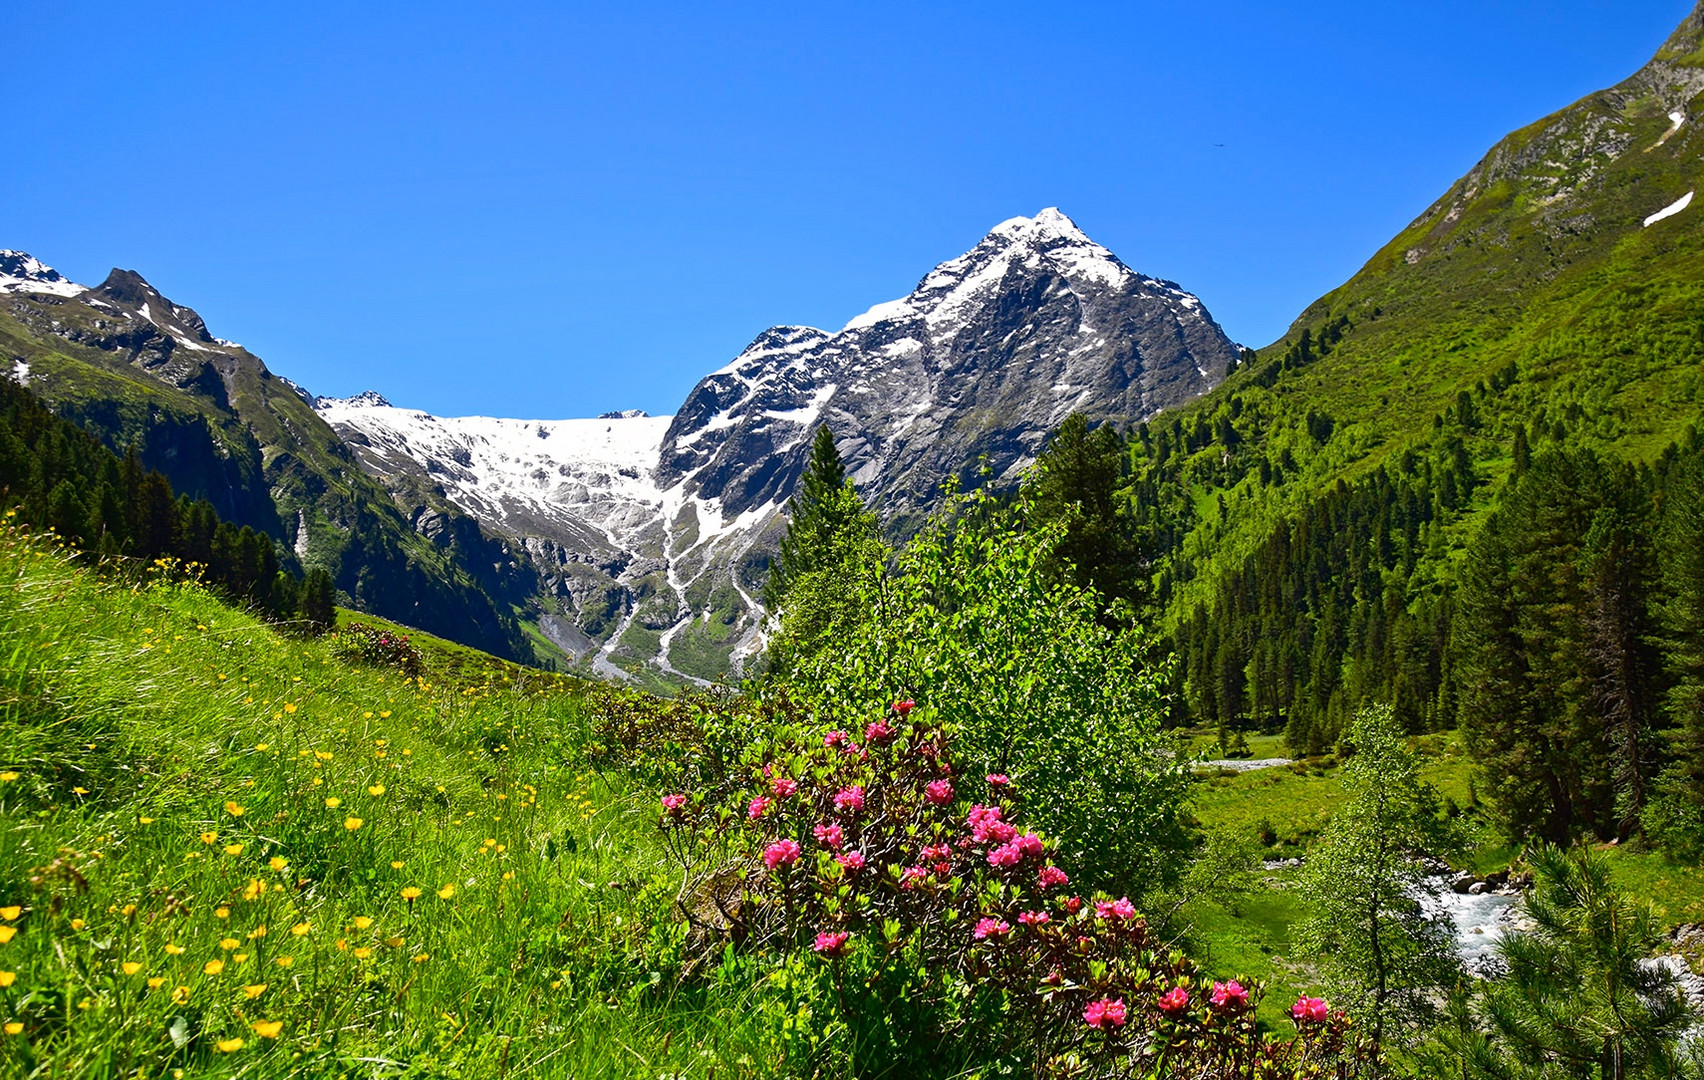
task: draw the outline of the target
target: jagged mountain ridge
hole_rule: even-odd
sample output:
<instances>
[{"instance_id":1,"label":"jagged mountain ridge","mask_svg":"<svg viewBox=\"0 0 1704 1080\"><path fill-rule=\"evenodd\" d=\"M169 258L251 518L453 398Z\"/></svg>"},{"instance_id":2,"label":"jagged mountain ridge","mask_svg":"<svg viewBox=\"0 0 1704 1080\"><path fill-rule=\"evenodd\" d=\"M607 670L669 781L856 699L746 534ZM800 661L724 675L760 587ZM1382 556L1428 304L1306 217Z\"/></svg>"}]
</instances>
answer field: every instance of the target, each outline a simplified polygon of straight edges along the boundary
<instances>
[{"instance_id":1,"label":"jagged mountain ridge","mask_svg":"<svg viewBox=\"0 0 1704 1080\"><path fill-rule=\"evenodd\" d=\"M514 659L536 659L509 606L525 602L532 590L524 569L465 516L448 517L434 537L400 514L388 492L357 466L349 449L313 411L298 387L273 375L261 360L240 345L213 337L199 314L164 297L135 271L116 269L97 287L83 287L23 252L0 251L0 372L22 382L60 415L89 431L117 452L134 443L145 466L164 472L178 493L209 500L224 519L272 535L285 562L327 568L350 604Z\"/></svg>"},{"instance_id":2,"label":"jagged mountain ridge","mask_svg":"<svg viewBox=\"0 0 1704 1080\"><path fill-rule=\"evenodd\" d=\"M816 427L829 423L859 490L900 533L931 508L944 480L956 476L976 483L984 466L1006 483L1034 459L1048 433L1073 411L1122 422L1135 422L1206 392L1221 379L1238 352L1198 299L1172 283L1135 273L1052 208L998 224L971 252L937 266L903 299L878 305L835 332L799 326L775 326L694 388L675 417L556 421L443 418L389 406L376 395L320 400L317 409L405 506L442 499L526 548L560 614L540 626L560 646L609 673L614 663L632 671L651 660L672 677L715 678L760 644L756 593Z\"/></svg>"}]
</instances>

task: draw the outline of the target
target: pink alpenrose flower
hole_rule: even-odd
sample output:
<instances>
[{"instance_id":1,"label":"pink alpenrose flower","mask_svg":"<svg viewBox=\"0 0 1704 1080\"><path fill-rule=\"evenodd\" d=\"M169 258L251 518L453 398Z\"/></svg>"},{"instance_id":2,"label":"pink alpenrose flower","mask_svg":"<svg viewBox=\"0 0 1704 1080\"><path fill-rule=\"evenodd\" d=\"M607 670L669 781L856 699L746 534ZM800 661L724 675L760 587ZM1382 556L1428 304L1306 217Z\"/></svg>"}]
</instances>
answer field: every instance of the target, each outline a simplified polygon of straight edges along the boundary
<instances>
[{"instance_id":1,"label":"pink alpenrose flower","mask_svg":"<svg viewBox=\"0 0 1704 1080\"><path fill-rule=\"evenodd\" d=\"M837 811L844 812L857 812L863 810L865 803L865 792L863 786L854 785L841 789L834 797L834 805Z\"/></svg>"},{"instance_id":2,"label":"pink alpenrose flower","mask_svg":"<svg viewBox=\"0 0 1704 1080\"><path fill-rule=\"evenodd\" d=\"M798 786L795 780L788 778L776 778L772 784L772 792L775 797L782 798L792 796L797 792Z\"/></svg>"},{"instance_id":3,"label":"pink alpenrose flower","mask_svg":"<svg viewBox=\"0 0 1704 1080\"><path fill-rule=\"evenodd\" d=\"M1063 870L1055 866L1050 865L1042 868L1038 876L1039 884L1044 888L1068 885L1070 880Z\"/></svg>"},{"instance_id":4,"label":"pink alpenrose flower","mask_svg":"<svg viewBox=\"0 0 1704 1080\"><path fill-rule=\"evenodd\" d=\"M1246 1008L1249 1001L1249 992L1235 980L1225 982L1214 982L1210 998L1212 1005L1217 1009L1225 1009L1235 1011Z\"/></svg>"},{"instance_id":5,"label":"pink alpenrose flower","mask_svg":"<svg viewBox=\"0 0 1704 1080\"><path fill-rule=\"evenodd\" d=\"M1045 911L1025 911L1018 916L1018 920L1021 924L1032 927L1040 926L1049 922L1051 916Z\"/></svg>"},{"instance_id":6,"label":"pink alpenrose flower","mask_svg":"<svg viewBox=\"0 0 1704 1080\"><path fill-rule=\"evenodd\" d=\"M838 932L822 932L817 934L813 946L814 951L825 956L836 957L843 955L844 949L849 936L848 932L840 931Z\"/></svg>"},{"instance_id":7,"label":"pink alpenrose flower","mask_svg":"<svg viewBox=\"0 0 1704 1080\"><path fill-rule=\"evenodd\" d=\"M684 794L670 794L662 797L661 802L663 810L672 816L677 815L684 809L688 802L688 796Z\"/></svg>"},{"instance_id":8,"label":"pink alpenrose flower","mask_svg":"<svg viewBox=\"0 0 1704 1080\"><path fill-rule=\"evenodd\" d=\"M865 856L860 851L849 851L836 856L836 861L846 872L855 872L863 868L866 862Z\"/></svg>"},{"instance_id":9,"label":"pink alpenrose flower","mask_svg":"<svg viewBox=\"0 0 1704 1080\"><path fill-rule=\"evenodd\" d=\"M1293 1019L1300 1022L1323 1022L1329 1017L1329 1009L1324 999L1309 997L1303 994L1292 1007L1291 1012Z\"/></svg>"},{"instance_id":10,"label":"pink alpenrose flower","mask_svg":"<svg viewBox=\"0 0 1704 1080\"><path fill-rule=\"evenodd\" d=\"M770 844L765 850L763 858L767 868L772 871L778 867L790 865L797 860L801 852L800 845L789 839L784 839Z\"/></svg>"},{"instance_id":11,"label":"pink alpenrose flower","mask_svg":"<svg viewBox=\"0 0 1704 1080\"><path fill-rule=\"evenodd\" d=\"M757 796L751 800L748 806L748 819L755 820L762 816L771 804L771 800L765 796Z\"/></svg>"},{"instance_id":12,"label":"pink alpenrose flower","mask_svg":"<svg viewBox=\"0 0 1704 1080\"><path fill-rule=\"evenodd\" d=\"M1160 997L1158 1004L1160 1009L1168 1016L1175 1017L1186 1011L1190 1000L1187 989L1181 986L1176 986Z\"/></svg>"},{"instance_id":13,"label":"pink alpenrose flower","mask_svg":"<svg viewBox=\"0 0 1704 1080\"><path fill-rule=\"evenodd\" d=\"M882 721L876 721L867 725L865 734L867 743L875 744L884 741L892 735L892 728Z\"/></svg>"},{"instance_id":14,"label":"pink alpenrose flower","mask_svg":"<svg viewBox=\"0 0 1704 1080\"><path fill-rule=\"evenodd\" d=\"M915 705L914 701L909 699L893 702L892 710L902 718L906 716L914 709Z\"/></svg>"},{"instance_id":15,"label":"pink alpenrose flower","mask_svg":"<svg viewBox=\"0 0 1704 1080\"><path fill-rule=\"evenodd\" d=\"M844 844L844 833L840 825L831 823L823 825L818 825L813 828L813 836L818 842L831 849L838 851Z\"/></svg>"},{"instance_id":16,"label":"pink alpenrose flower","mask_svg":"<svg viewBox=\"0 0 1704 1080\"><path fill-rule=\"evenodd\" d=\"M941 779L928 783L925 788L925 794L928 802L935 805L944 805L951 802L954 794L954 790L949 780Z\"/></svg>"},{"instance_id":17,"label":"pink alpenrose flower","mask_svg":"<svg viewBox=\"0 0 1704 1080\"><path fill-rule=\"evenodd\" d=\"M986 781L993 787L997 789L1009 786L1011 782L1009 777L1004 774L995 773L986 775Z\"/></svg>"},{"instance_id":18,"label":"pink alpenrose flower","mask_svg":"<svg viewBox=\"0 0 1704 1080\"><path fill-rule=\"evenodd\" d=\"M1010 925L1000 920L993 918L983 918L977 923L974 933L975 940L982 941L991 938L998 939L1010 933L1011 929Z\"/></svg>"},{"instance_id":19,"label":"pink alpenrose flower","mask_svg":"<svg viewBox=\"0 0 1704 1080\"><path fill-rule=\"evenodd\" d=\"M1101 919L1112 919L1125 920L1133 918L1137 912L1128 897L1113 901L1101 901L1096 903L1096 916Z\"/></svg>"},{"instance_id":20,"label":"pink alpenrose flower","mask_svg":"<svg viewBox=\"0 0 1704 1080\"><path fill-rule=\"evenodd\" d=\"M1126 1021L1126 1008L1122 999L1103 999L1089 1003L1083 1014L1085 1023L1089 1026L1104 1029L1122 1026Z\"/></svg>"}]
</instances>

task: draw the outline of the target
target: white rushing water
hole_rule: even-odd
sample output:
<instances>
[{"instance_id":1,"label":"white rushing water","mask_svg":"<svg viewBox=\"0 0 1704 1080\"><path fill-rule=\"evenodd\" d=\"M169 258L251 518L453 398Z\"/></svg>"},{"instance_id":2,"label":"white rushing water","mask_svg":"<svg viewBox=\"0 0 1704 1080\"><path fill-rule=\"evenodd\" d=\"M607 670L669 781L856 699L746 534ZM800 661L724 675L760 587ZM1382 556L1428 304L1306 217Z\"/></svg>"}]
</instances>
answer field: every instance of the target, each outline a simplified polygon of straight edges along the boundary
<instances>
[{"instance_id":1,"label":"white rushing water","mask_svg":"<svg viewBox=\"0 0 1704 1080\"><path fill-rule=\"evenodd\" d=\"M1455 928L1458 955L1469 972L1482 976L1494 973L1498 966L1496 952L1497 944L1513 926L1509 917L1518 897L1488 891L1477 895L1456 893L1450 890L1448 881L1438 877L1434 882L1440 887L1440 894L1424 901L1427 908L1448 916Z\"/></svg>"}]
</instances>

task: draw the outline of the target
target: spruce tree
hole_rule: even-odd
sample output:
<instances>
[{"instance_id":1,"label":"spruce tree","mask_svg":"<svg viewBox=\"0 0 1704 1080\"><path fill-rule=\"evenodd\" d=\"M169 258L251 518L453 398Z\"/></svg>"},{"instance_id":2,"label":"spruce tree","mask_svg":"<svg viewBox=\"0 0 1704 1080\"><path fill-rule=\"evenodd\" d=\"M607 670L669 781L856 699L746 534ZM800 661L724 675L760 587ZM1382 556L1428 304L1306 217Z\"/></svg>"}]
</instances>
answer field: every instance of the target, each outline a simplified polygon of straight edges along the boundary
<instances>
[{"instance_id":1,"label":"spruce tree","mask_svg":"<svg viewBox=\"0 0 1704 1080\"><path fill-rule=\"evenodd\" d=\"M1144 600L1143 566L1137 546L1135 520L1125 509L1119 491L1128 469L1125 443L1109 425L1091 428L1086 417L1076 413L1067 418L1052 438L1026 483L1037 525L1063 521L1066 533L1048 560L1048 571L1060 580L1081 588L1093 588L1100 596L1104 611L1121 602L1132 610Z\"/></svg>"},{"instance_id":2,"label":"spruce tree","mask_svg":"<svg viewBox=\"0 0 1704 1080\"><path fill-rule=\"evenodd\" d=\"M772 612L780 607L793 580L817 567L822 555L820 548L836 530L845 525L842 501L835 498L847 484L844 465L839 455L831 429L825 424L817 429L807 463L788 506L789 526L780 543L776 561L772 564L764 592L764 603Z\"/></svg>"},{"instance_id":3,"label":"spruce tree","mask_svg":"<svg viewBox=\"0 0 1704 1080\"><path fill-rule=\"evenodd\" d=\"M789 504L790 521L764 589L764 604L778 624L766 653L769 673L783 676L803 660L833 646L835 638L868 616L870 591L878 587L887 553L880 540L877 519L864 505L847 476L828 426L819 427L806 469Z\"/></svg>"}]
</instances>

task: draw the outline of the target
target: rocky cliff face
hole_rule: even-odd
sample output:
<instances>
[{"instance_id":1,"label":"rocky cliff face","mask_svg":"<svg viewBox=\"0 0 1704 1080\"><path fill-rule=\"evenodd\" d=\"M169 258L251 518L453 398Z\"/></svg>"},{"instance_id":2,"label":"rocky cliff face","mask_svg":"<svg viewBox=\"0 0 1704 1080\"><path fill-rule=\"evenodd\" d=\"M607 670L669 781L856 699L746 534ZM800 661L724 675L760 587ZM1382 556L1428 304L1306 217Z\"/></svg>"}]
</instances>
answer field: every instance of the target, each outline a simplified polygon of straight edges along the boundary
<instances>
[{"instance_id":1,"label":"rocky cliff face","mask_svg":"<svg viewBox=\"0 0 1704 1080\"><path fill-rule=\"evenodd\" d=\"M736 514L787 499L802 468L816 425L828 422L859 488L889 521L911 521L930 507L943 479L975 477L986 462L1000 482L1010 482L1035 456L1047 434L1074 411L1126 424L1209 391L1223 377L1236 350L1197 298L1171 283L1136 274L1054 208L999 224L971 251L933 269L907 298L876 306L835 334L801 326L769 329L728 366L704 379L689 395L664 437L657 474L661 486L680 485Z\"/></svg>"},{"instance_id":2,"label":"rocky cliff face","mask_svg":"<svg viewBox=\"0 0 1704 1080\"><path fill-rule=\"evenodd\" d=\"M985 465L1005 484L1033 461L1048 433L1073 411L1129 424L1204 393L1220 381L1237 351L1197 298L1171 283L1133 272L1055 209L1001 223L968 253L934 268L906 298L875 307L837 332L788 325L768 329L727 366L701 380L672 419L609 413L596 420L538 421L439 417L390 406L376 394L317 402L317 409L407 509L443 499L528 552L552 607L539 626L554 642L605 672L711 680L726 674L760 645L761 613L753 601L817 426L829 423L858 488L900 535L932 507L944 480L955 476L974 482Z\"/></svg>"}]
</instances>

